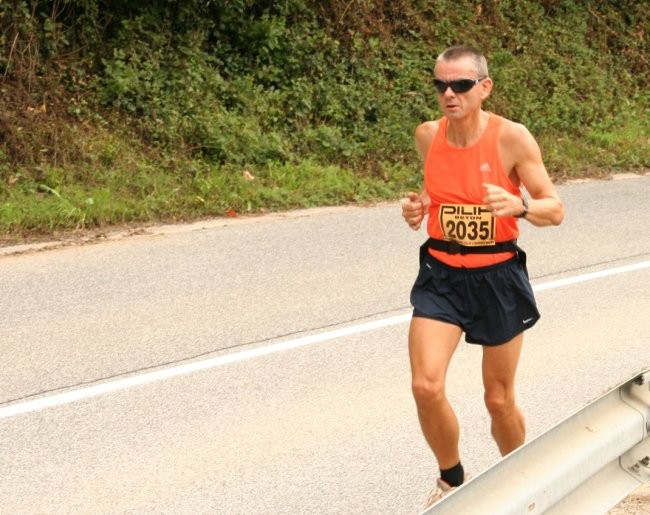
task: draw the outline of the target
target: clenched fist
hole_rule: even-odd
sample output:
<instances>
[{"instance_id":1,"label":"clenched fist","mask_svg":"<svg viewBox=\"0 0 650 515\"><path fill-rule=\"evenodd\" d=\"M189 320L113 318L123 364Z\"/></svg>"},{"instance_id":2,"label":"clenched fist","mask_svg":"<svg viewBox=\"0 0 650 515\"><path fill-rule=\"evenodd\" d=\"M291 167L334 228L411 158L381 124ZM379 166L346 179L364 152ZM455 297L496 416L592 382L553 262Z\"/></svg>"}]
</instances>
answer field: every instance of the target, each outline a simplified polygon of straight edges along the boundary
<instances>
[{"instance_id":1,"label":"clenched fist","mask_svg":"<svg viewBox=\"0 0 650 515\"><path fill-rule=\"evenodd\" d=\"M483 201L492 212L494 217L515 216L520 215L524 210L522 198L519 196L511 194L503 188L489 183L483 183L486 191Z\"/></svg>"},{"instance_id":2,"label":"clenched fist","mask_svg":"<svg viewBox=\"0 0 650 515\"><path fill-rule=\"evenodd\" d=\"M419 230L425 215L425 202L418 193L408 192L406 198L401 199L402 215L408 225L414 230Z\"/></svg>"}]
</instances>

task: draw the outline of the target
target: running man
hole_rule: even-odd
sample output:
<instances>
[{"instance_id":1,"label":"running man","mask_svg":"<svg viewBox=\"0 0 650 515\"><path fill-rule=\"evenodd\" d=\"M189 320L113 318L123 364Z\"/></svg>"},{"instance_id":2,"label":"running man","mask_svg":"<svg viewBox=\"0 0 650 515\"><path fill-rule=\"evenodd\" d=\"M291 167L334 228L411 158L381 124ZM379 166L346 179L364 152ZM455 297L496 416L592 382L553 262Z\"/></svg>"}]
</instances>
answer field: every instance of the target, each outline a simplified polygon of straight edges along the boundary
<instances>
[{"instance_id":1,"label":"running man","mask_svg":"<svg viewBox=\"0 0 650 515\"><path fill-rule=\"evenodd\" d=\"M493 86L485 56L470 46L454 46L443 51L437 58L434 71L437 97L443 116L439 119L422 123L415 129L415 142L424 165L424 183L421 193L409 192L402 202L402 215L412 230L418 230L428 214L426 226L429 238L421 249L420 270L411 293L413 312L409 334L409 351L412 373L412 389L423 434L434 455L441 473L426 503L427 508L466 480L459 453L459 423L446 395L445 382L449 363L463 333L468 343L482 346L482 373L485 393L484 400L491 419L491 431L501 454L505 455L525 443L525 420L515 401L515 376L523 341L523 332L537 322L539 316L526 267L526 255L516 244L521 219L539 227L561 224L565 210L544 165L539 146L525 126L481 109Z\"/></svg>"}]
</instances>

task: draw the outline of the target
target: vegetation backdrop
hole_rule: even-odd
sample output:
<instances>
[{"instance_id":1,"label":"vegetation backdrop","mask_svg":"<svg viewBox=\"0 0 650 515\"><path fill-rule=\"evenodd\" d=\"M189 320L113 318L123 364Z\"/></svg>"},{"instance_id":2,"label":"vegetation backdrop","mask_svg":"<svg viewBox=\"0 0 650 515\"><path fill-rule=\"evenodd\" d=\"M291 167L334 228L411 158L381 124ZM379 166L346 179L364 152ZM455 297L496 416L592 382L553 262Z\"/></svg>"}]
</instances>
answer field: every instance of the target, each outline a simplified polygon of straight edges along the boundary
<instances>
[{"instance_id":1,"label":"vegetation backdrop","mask_svg":"<svg viewBox=\"0 0 650 515\"><path fill-rule=\"evenodd\" d=\"M650 161L648 30L650 19L647 3L628 0L209 0L0 0L0 231L4 242L56 231L146 221L174 221L312 206L391 199L420 185L421 171L411 138L416 124L439 115L432 83L434 57L447 45L466 42L485 50L496 86L486 108L525 124L540 142L550 174L556 180L648 169Z\"/></svg>"}]
</instances>

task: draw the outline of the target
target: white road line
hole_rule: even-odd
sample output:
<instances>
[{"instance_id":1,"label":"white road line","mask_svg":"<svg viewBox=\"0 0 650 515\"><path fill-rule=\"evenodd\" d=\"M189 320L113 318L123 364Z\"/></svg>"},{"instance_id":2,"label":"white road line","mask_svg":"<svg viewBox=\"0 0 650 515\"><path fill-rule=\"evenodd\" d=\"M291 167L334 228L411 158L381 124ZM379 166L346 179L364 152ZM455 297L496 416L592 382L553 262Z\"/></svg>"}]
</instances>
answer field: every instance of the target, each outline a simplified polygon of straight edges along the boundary
<instances>
[{"instance_id":1,"label":"white road line","mask_svg":"<svg viewBox=\"0 0 650 515\"><path fill-rule=\"evenodd\" d=\"M650 261L644 261L638 263L604 270L565 278L533 286L534 291L541 291L592 280L606 277L623 273L635 271L650 267Z\"/></svg>"},{"instance_id":2,"label":"white road line","mask_svg":"<svg viewBox=\"0 0 650 515\"><path fill-rule=\"evenodd\" d=\"M408 322L411 317L410 310L408 313L339 329L297 338L262 347L188 363L138 375L123 378L48 396L0 407L0 419L72 403L81 400L134 387L228 364L238 362L304 346L340 338L381 328ZM638 270L650 267L650 260L638 263L565 278L533 286L534 291L542 291Z\"/></svg>"}]
</instances>

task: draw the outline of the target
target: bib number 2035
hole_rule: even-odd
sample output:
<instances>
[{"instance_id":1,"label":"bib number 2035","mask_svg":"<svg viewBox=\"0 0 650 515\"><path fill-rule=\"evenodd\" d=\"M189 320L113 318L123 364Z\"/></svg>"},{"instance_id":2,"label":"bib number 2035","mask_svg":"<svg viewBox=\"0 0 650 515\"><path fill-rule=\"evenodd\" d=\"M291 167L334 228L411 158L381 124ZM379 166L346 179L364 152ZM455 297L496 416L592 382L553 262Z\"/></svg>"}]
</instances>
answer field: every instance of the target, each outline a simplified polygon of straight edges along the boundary
<instances>
[{"instance_id":1,"label":"bib number 2035","mask_svg":"<svg viewBox=\"0 0 650 515\"><path fill-rule=\"evenodd\" d=\"M440 206L439 217L440 224L445 239L455 241L462 245L469 246L475 246L494 245L495 220L491 213L485 206L479 205L451 204L444 204Z\"/></svg>"}]
</instances>

